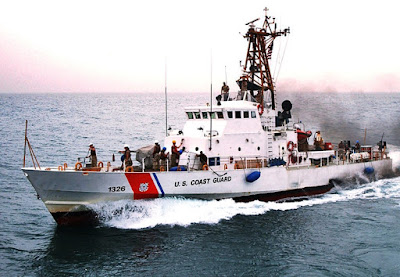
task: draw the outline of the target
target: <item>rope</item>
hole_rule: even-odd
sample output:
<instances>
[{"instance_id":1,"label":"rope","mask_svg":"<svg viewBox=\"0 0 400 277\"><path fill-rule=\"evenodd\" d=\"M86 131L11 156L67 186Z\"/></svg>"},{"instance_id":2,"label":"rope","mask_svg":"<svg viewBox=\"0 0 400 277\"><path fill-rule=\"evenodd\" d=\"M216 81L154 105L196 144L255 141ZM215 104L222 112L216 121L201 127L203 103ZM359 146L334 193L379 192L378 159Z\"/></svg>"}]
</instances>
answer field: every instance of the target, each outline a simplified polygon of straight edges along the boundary
<instances>
[{"instance_id":1,"label":"rope","mask_svg":"<svg viewBox=\"0 0 400 277\"><path fill-rule=\"evenodd\" d=\"M280 39L278 40L279 42L279 46L277 54L276 63L275 61L274 71L272 75L273 75L273 76L274 81L276 77L275 75L278 65L279 58L280 56L280 52L282 44Z\"/></svg>"},{"instance_id":2,"label":"rope","mask_svg":"<svg viewBox=\"0 0 400 277\"><path fill-rule=\"evenodd\" d=\"M281 67L281 65L282 65L286 50L287 46L290 36L289 35L286 41L285 47L283 52L282 59L281 58L279 69L277 75L275 79L275 82L277 82L279 75Z\"/></svg>"},{"instance_id":3,"label":"rope","mask_svg":"<svg viewBox=\"0 0 400 277\"><path fill-rule=\"evenodd\" d=\"M222 173L222 175L217 173L218 172L215 172L210 166L209 169L210 170L219 177L225 176L227 173L226 171L223 175Z\"/></svg>"}]
</instances>

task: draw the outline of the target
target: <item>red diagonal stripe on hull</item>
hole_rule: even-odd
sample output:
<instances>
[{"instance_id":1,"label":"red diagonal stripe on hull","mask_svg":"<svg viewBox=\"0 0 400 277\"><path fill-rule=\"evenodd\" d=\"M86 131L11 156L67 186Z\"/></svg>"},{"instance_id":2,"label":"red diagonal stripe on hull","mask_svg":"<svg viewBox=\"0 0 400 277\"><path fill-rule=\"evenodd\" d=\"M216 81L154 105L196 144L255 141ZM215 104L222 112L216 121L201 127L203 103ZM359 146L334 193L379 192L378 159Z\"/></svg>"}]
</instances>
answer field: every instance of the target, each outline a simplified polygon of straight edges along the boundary
<instances>
[{"instance_id":1,"label":"red diagonal stripe on hull","mask_svg":"<svg viewBox=\"0 0 400 277\"><path fill-rule=\"evenodd\" d=\"M157 198L159 197L159 193L156 186L153 181L151 177L150 173L125 173L125 175L132 189L133 193L133 199L138 199Z\"/></svg>"}]
</instances>

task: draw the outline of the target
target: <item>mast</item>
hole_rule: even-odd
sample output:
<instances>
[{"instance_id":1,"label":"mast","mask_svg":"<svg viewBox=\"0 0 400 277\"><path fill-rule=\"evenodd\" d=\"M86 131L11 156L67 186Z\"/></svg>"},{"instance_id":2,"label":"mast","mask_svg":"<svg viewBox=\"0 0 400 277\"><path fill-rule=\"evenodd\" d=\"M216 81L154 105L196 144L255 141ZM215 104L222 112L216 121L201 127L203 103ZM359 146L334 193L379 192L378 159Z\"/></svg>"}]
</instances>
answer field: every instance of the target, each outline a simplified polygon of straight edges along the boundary
<instances>
[{"instance_id":1,"label":"mast","mask_svg":"<svg viewBox=\"0 0 400 277\"><path fill-rule=\"evenodd\" d=\"M275 92L275 88L269 64L269 60L271 59L273 47L273 43L276 37L283 35L285 36L290 33L290 28L287 28L282 31L277 29L277 24L275 23L275 19L267 15L268 8L264 8L265 14L264 22L261 28L255 27L254 23L259 20L259 18L249 22L245 25L249 25L249 29L244 37L248 40L248 48L245 62L243 66L243 74L237 82L242 89L242 82L246 80L247 86L245 89L249 91L252 96L256 98L264 109L264 94L269 94L271 101L272 109L275 110L276 105Z\"/></svg>"}]
</instances>

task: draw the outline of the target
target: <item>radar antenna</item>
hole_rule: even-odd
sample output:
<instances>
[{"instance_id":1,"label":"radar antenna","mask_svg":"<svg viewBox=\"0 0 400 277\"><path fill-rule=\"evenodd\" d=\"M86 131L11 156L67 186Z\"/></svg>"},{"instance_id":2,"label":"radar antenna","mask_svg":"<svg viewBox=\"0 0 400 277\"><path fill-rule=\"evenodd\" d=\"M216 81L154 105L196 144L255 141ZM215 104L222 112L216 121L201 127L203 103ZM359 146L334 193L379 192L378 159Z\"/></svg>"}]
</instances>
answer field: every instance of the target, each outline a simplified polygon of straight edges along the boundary
<instances>
[{"instance_id":1,"label":"radar antenna","mask_svg":"<svg viewBox=\"0 0 400 277\"><path fill-rule=\"evenodd\" d=\"M256 19L255 19L245 24L246 26L251 24L251 25L255 22L259 20L259 18L258 18Z\"/></svg>"}]
</instances>

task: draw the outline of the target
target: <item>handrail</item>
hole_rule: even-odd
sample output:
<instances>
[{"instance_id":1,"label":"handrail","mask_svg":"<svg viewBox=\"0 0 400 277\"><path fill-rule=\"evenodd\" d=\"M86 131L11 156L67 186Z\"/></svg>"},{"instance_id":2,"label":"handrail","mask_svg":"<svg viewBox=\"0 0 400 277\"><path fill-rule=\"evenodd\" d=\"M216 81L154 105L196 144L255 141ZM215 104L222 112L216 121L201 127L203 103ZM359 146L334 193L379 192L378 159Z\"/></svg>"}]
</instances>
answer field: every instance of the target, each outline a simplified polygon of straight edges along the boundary
<instances>
[{"instance_id":1,"label":"handrail","mask_svg":"<svg viewBox=\"0 0 400 277\"><path fill-rule=\"evenodd\" d=\"M35 170L37 165L39 169L41 169L40 165L35 154L27 136L27 130L28 120L26 120L25 138L24 153L23 166L24 168L26 164L25 163L26 149L26 145L28 145L29 152L31 157L34 168L35 168Z\"/></svg>"}]
</instances>

